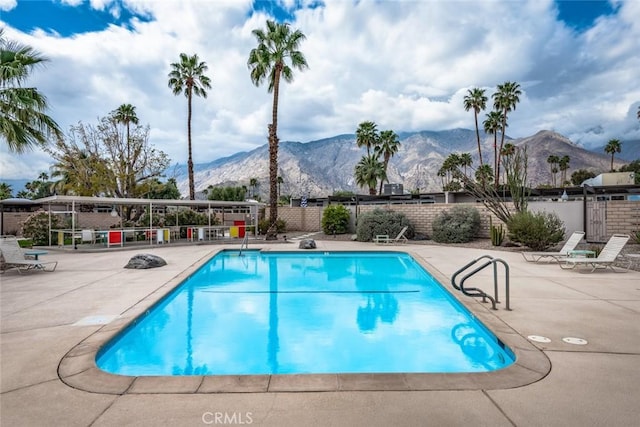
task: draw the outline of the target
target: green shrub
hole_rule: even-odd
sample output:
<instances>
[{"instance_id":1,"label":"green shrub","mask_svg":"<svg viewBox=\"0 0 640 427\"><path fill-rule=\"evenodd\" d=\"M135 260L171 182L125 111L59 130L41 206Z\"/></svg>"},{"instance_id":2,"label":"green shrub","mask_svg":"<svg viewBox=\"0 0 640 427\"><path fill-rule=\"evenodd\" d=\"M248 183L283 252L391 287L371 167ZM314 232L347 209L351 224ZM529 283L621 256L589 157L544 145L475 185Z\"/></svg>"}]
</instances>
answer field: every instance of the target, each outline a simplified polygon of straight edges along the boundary
<instances>
[{"instance_id":1,"label":"green shrub","mask_svg":"<svg viewBox=\"0 0 640 427\"><path fill-rule=\"evenodd\" d=\"M387 235L391 238L395 238L399 234L403 227L408 226L404 236L411 240L415 234L414 229L408 219L403 213L379 209L374 209L373 211L361 214L357 219L356 233L358 241L372 241L376 235Z\"/></svg>"},{"instance_id":2,"label":"green shrub","mask_svg":"<svg viewBox=\"0 0 640 427\"><path fill-rule=\"evenodd\" d=\"M541 251L553 246L563 240L565 232L564 225L556 213L540 212L533 213L528 211L513 214L507 225L509 238L513 241L524 245L536 251Z\"/></svg>"},{"instance_id":3,"label":"green shrub","mask_svg":"<svg viewBox=\"0 0 640 427\"><path fill-rule=\"evenodd\" d=\"M34 245L49 245L49 214L45 212L37 212L27 218L22 227L22 235L27 238L31 239ZM64 228L64 222L57 215L51 215L51 229Z\"/></svg>"},{"instance_id":4,"label":"green shrub","mask_svg":"<svg viewBox=\"0 0 640 427\"><path fill-rule=\"evenodd\" d=\"M322 228L324 233L329 235L338 234L344 234L349 231L350 211L342 205L330 205L324 210L322 220Z\"/></svg>"},{"instance_id":5,"label":"green shrub","mask_svg":"<svg viewBox=\"0 0 640 427\"><path fill-rule=\"evenodd\" d=\"M462 243L471 241L479 233L481 221L479 212L475 207L467 206L456 206L447 211L443 211L435 217L432 226L433 231L432 238L434 241L442 243Z\"/></svg>"},{"instance_id":6,"label":"green shrub","mask_svg":"<svg viewBox=\"0 0 640 427\"><path fill-rule=\"evenodd\" d=\"M260 234L264 235L266 234L269 227L270 223L268 219L263 219L258 222L258 230ZM282 233L286 231L286 222L278 217L276 224L277 233Z\"/></svg>"}]
</instances>

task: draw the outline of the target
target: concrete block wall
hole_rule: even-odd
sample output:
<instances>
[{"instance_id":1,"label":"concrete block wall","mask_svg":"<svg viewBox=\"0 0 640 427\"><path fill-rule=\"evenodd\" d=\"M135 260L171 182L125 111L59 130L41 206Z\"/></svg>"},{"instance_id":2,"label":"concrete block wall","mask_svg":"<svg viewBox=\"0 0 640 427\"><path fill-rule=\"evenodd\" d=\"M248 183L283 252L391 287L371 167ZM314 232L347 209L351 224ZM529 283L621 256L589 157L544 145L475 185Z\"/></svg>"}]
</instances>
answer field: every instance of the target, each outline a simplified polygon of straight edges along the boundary
<instances>
[{"instance_id":1,"label":"concrete block wall","mask_svg":"<svg viewBox=\"0 0 640 427\"><path fill-rule=\"evenodd\" d=\"M636 232L640 231L640 202L636 201L621 201L608 201L606 208L606 223L607 233L609 236L616 233L623 234L628 234L632 235Z\"/></svg>"}]
</instances>

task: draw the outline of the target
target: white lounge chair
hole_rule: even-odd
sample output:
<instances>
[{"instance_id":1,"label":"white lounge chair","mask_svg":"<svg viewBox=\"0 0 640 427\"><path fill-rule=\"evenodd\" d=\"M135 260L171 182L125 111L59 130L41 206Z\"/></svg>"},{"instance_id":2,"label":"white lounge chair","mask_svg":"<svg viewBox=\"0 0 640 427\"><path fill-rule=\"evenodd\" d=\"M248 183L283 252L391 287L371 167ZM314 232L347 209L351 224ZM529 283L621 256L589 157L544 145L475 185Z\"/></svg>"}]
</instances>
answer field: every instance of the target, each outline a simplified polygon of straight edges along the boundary
<instances>
[{"instance_id":1,"label":"white lounge chair","mask_svg":"<svg viewBox=\"0 0 640 427\"><path fill-rule=\"evenodd\" d=\"M377 244L386 244L401 243L405 243L409 241L404 235L409 227L405 225L394 239L390 239L389 235L376 235L373 241Z\"/></svg>"},{"instance_id":2,"label":"white lounge chair","mask_svg":"<svg viewBox=\"0 0 640 427\"><path fill-rule=\"evenodd\" d=\"M615 271L614 264L630 237L629 235L617 234L613 234L597 257L593 258L583 257L575 258L570 256L565 258L559 259L561 268L566 269L572 269L580 265L590 266L592 272L599 268L606 268L608 267ZM631 265L630 262L626 269L628 270Z\"/></svg>"},{"instance_id":3,"label":"white lounge chair","mask_svg":"<svg viewBox=\"0 0 640 427\"><path fill-rule=\"evenodd\" d=\"M49 261L45 262L41 260L26 259L24 251L20 247L16 238L6 237L0 239L0 252L5 261L4 270L13 269L17 269L20 274L24 271L32 270L51 271L49 272L55 271L58 261ZM47 269L48 265L53 265L53 268Z\"/></svg>"},{"instance_id":4,"label":"white lounge chair","mask_svg":"<svg viewBox=\"0 0 640 427\"><path fill-rule=\"evenodd\" d=\"M575 231L568 239L560 250L556 252L522 252L522 255L526 261L531 262L537 262L542 259L546 259L551 258L557 261L560 258L568 257L571 251L575 250L575 249L586 233L582 231Z\"/></svg>"}]
</instances>

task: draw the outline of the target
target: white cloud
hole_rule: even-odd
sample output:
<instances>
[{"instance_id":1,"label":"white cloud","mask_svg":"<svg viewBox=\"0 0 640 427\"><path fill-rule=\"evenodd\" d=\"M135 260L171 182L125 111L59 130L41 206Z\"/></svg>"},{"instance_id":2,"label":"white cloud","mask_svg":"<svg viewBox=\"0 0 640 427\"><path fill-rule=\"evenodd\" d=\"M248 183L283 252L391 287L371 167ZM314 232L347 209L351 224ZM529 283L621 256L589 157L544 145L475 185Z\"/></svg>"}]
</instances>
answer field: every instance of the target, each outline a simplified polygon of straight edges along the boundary
<instances>
[{"instance_id":1,"label":"white cloud","mask_svg":"<svg viewBox=\"0 0 640 427\"><path fill-rule=\"evenodd\" d=\"M17 6L17 0L0 0L0 11L7 11L7 12L11 10Z\"/></svg>"},{"instance_id":2,"label":"white cloud","mask_svg":"<svg viewBox=\"0 0 640 427\"><path fill-rule=\"evenodd\" d=\"M600 19L592 30L579 34L557 21L553 1L363 1L326 0L321 8L296 10L293 25L308 37L301 47L308 61L309 70L295 72L295 82L281 86L279 110L279 139L305 141L353 132L362 120L375 120L381 128L399 131L444 129L458 127L473 128L473 116L461 106L468 87L485 87L489 97L497 84L508 80L520 82L523 92L520 103L510 117L508 132L513 137L528 136L542 129L553 129L585 144L601 144L610 138L640 138L640 126L630 110L640 102L640 83L636 80L640 62L640 1L623 1L616 15ZM113 26L103 31L64 38L41 31L28 35L9 29L7 36L33 46L51 59L46 69L35 71L30 82L49 98L52 115L65 130L79 121L92 123L123 103L133 103L142 122L151 126L151 142L169 155L173 163L186 161L186 98L173 95L167 85L167 74L181 52L197 55L208 64L213 86L206 99L196 98L193 104L193 151L196 162L205 162L240 151L246 151L266 143L267 124L270 120L272 98L265 85L257 88L251 83L246 63L248 53L256 44L250 30L264 26L265 14L250 15L252 1L127 1L125 6L154 16L153 22L134 22L135 32ZM41 154L11 155L2 147L2 178L35 178L45 167ZM92 0L93 7L111 8L113 2ZM294 0L280 0L286 8L294 7ZM33 164L29 169L12 165Z\"/></svg>"}]
</instances>

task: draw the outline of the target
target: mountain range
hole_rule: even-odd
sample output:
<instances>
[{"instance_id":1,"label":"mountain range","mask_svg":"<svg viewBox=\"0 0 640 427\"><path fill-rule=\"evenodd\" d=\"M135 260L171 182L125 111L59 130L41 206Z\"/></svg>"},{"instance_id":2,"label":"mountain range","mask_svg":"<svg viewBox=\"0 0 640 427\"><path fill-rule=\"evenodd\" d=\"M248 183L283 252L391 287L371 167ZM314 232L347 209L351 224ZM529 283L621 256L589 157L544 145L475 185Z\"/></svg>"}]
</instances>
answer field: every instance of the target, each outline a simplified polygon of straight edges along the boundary
<instances>
[{"instance_id":1,"label":"mountain range","mask_svg":"<svg viewBox=\"0 0 640 427\"><path fill-rule=\"evenodd\" d=\"M365 149L357 147L354 133L303 143L282 140L279 145L279 174L283 179L280 190L283 195L319 197L330 195L337 191L349 191L362 194L369 191L356 185L354 175L355 166L365 153ZM472 153L474 165L478 164L476 131L467 129L454 129L441 131L398 132L401 147L390 161L387 173L390 183L402 184L405 192L418 189L422 192L437 192L442 190L442 183L436 172L450 153ZM588 150L553 131L543 130L531 136L517 139L506 137L504 142L527 147L528 159L528 175L531 186L551 183L550 165L546 162L549 155L570 156L570 166L567 177L575 170L584 169L593 171L596 175L610 170L611 158L600 146L600 152ZM264 200L268 199L269 187L268 145L266 144L251 151L239 153L207 163L194 165L194 176L196 191L202 191L211 186L246 186L252 194L249 181L255 177L260 185L254 191ZM622 141L623 152L614 160L614 168L618 168L632 160L640 158L640 141ZM187 172L185 165L179 165L172 171L182 194L188 194ZM481 133L481 143L485 162L493 163L493 136Z\"/></svg>"}]
</instances>

